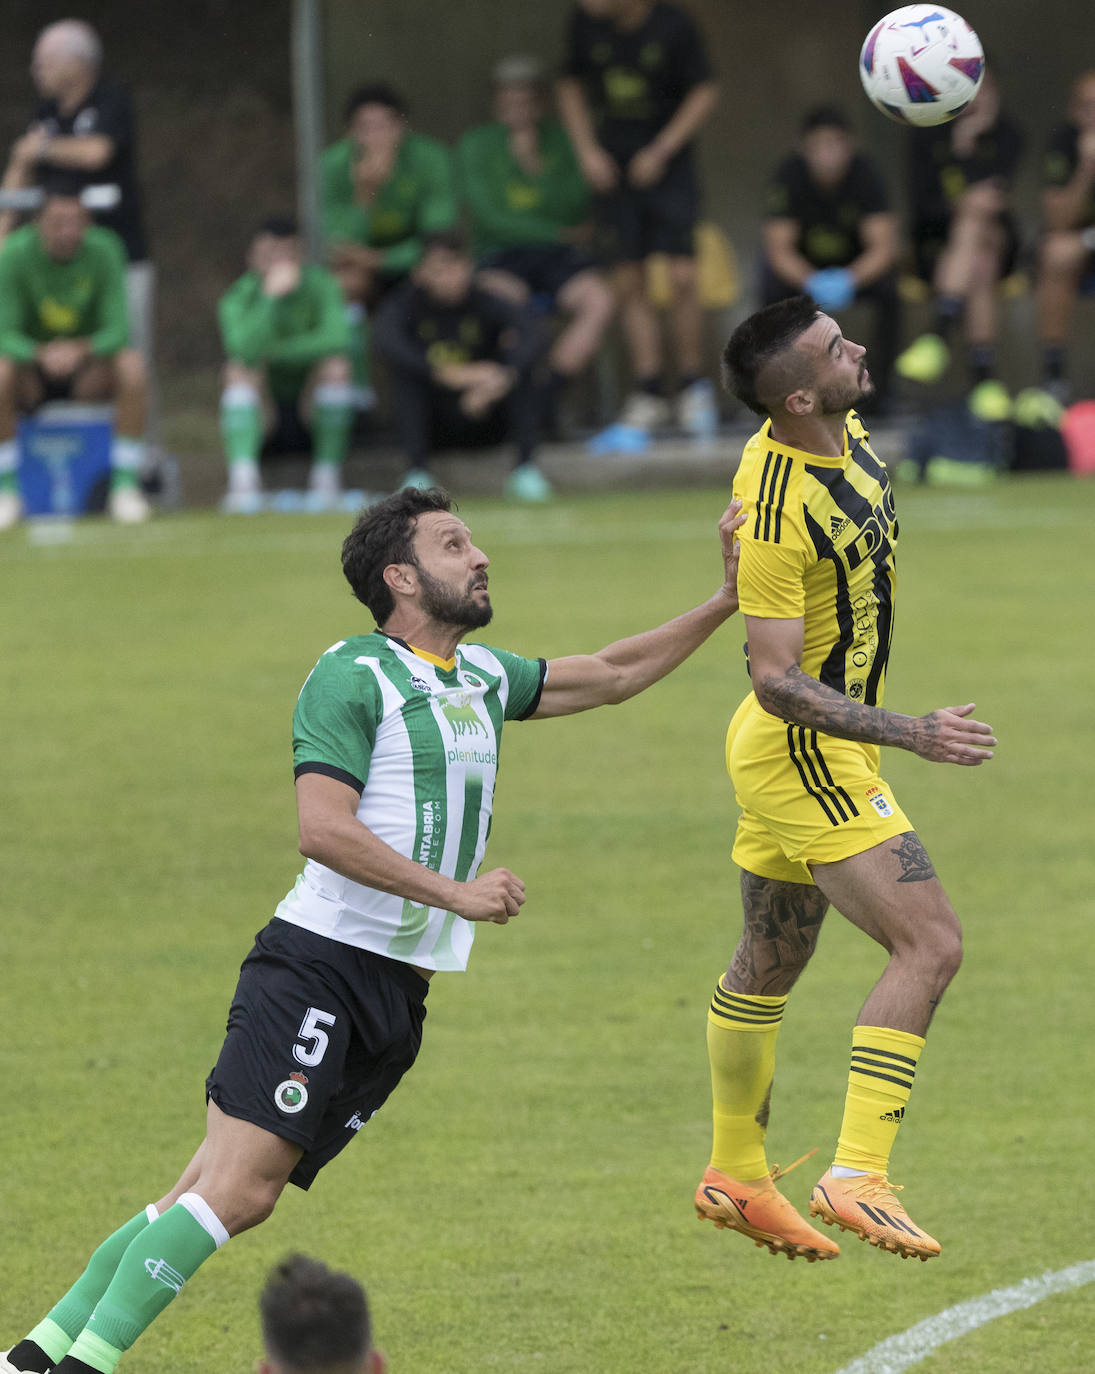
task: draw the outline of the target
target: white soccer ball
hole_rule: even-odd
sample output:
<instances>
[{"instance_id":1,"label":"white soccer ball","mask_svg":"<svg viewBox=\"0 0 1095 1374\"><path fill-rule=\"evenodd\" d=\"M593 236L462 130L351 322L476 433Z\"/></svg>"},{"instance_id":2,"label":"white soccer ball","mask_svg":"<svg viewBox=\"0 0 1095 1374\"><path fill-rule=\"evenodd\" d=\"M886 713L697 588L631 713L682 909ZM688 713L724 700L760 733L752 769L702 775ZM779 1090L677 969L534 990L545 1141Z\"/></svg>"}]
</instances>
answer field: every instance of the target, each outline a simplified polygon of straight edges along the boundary
<instances>
[{"instance_id":1,"label":"white soccer ball","mask_svg":"<svg viewBox=\"0 0 1095 1374\"><path fill-rule=\"evenodd\" d=\"M883 113L897 122L918 126L933 126L952 120L970 103L982 82L985 67L983 49L976 33L962 17L947 9L926 3L903 6L878 21L870 30L861 49L859 67L861 81L868 98Z\"/></svg>"}]
</instances>

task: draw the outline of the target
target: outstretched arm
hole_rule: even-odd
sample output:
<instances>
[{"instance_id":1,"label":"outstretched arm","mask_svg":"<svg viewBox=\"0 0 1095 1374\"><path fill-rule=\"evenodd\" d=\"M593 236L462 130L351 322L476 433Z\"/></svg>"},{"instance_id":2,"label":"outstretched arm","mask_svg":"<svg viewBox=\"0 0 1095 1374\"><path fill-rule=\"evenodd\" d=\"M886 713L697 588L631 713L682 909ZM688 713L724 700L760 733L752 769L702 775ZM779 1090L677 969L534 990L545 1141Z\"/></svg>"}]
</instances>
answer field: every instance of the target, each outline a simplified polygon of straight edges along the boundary
<instances>
[{"instance_id":1,"label":"outstretched arm","mask_svg":"<svg viewBox=\"0 0 1095 1374\"><path fill-rule=\"evenodd\" d=\"M996 743L990 726L969 718L974 704L939 709L917 718L857 703L802 671L800 664L803 648L804 625L802 619L780 620L746 616L751 679L758 701L768 713L838 738L903 748L928 760L970 766L978 765L993 757L991 750Z\"/></svg>"},{"instance_id":2,"label":"outstretched arm","mask_svg":"<svg viewBox=\"0 0 1095 1374\"><path fill-rule=\"evenodd\" d=\"M736 572L739 553L734 535L742 520L739 502L735 501L718 521L724 568L724 583L715 594L699 606L658 627L614 643L595 653L551 660L539 705L531 720L571 714L606 704L617 704L641 692L676 668L737 610Z\"/></svg>"},{"instance_id":3,"label":"outstretched arm","mask_svg":"<svg viewBox=\"0 0 1095 1374\"><path fill-rule=\"evenodd\" d=\"M493 869L464 883L438 873L395 851L357 818L358 793L350 785L320 773L302 773L296 782L300 853L365 886L400 896L413 902L454 912L469 920L505 924L518 913L525 900L525 884L506 868Z\"/></svg>"}]
</instances>

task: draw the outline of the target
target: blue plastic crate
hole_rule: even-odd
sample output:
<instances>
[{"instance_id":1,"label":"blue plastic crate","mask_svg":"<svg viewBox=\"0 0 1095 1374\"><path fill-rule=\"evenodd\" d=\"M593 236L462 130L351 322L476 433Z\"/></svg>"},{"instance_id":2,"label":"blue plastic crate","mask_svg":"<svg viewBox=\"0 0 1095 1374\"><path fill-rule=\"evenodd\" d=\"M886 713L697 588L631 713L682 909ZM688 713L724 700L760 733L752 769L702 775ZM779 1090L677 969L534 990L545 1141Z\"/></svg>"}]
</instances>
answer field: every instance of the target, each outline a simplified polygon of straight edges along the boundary
<instances>
[{"instance_id":1,"label":"blue plastic crate","mask_svg":"<svg viewBox=\"0 0 1095 1374\"><path fill-rule=\"evenodd\" d=\"M75 515L103 509L109 485L112 432L112 413L109 407L54 402L20 421L18 429L20 487L26 515Z\"/></svg>"}]
</instances>

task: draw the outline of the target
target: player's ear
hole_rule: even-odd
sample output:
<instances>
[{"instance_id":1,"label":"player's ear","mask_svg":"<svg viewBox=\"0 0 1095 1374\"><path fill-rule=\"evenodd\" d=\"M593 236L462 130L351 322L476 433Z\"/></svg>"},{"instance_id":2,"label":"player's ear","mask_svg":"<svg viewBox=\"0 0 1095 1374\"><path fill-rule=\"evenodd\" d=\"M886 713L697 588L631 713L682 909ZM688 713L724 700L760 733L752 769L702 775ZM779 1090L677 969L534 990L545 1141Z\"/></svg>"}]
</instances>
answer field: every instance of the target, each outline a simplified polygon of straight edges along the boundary
<instances>
[{"instance_id":1,"label":"player's ear","mask_svg":"<svg viewBox=\"0 0 1095 1374\"><path fill-rule=\"evenodd\" d=\"M786 397L785 408L791 416L802 416L811 414L815 408L815 398L812 392L804 389L798 389Z\"/></svg>"},{"instance_id":2,"label":"player's ear","mask_svg":"<svg viewBox=\"0 0 1095 1374\"><path fill-rule=\"evenodd\" d=\"M383 573L383 579L392 592L399 595L410 595L418 588L413 564L393 563L385 567Z\"/></svg>"}]
</instances>

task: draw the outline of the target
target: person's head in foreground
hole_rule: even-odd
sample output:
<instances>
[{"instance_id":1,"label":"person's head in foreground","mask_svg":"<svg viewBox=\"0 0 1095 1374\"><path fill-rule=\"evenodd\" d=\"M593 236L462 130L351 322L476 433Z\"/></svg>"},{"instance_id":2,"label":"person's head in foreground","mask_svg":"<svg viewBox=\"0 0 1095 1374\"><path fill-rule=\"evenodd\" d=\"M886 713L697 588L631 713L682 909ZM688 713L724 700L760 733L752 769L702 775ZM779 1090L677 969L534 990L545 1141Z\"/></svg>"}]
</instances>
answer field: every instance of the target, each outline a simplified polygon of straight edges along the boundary
<instances>
[{"instance_id":1,"label":"person's head in foreground","mask_svg":"<svg viewBox=\"0 0 1095 1374\"><path fill-rule=\"evenodd\" d=\"M776 422L798 422L841 415L871 397L874 388L865 364L866 348L843 337L839 324L820 311L811 297L800 295L776 303L751 315L734 330L722 354L723 380L728 389L758 415L769 416Z\"/></svg>"},{"instance_id":2,"label":"person's head in foreground","mask_svg":"<svg viewBox=\"0 0 1095 1374\"><path fill-rule=\"evenodd\" d=\"M273 1269L259 1300L264 1356L256 1365L256 1374L384 1374L387 1365L383 1355L373 1347L367 1298L361 1285L348 1274L333 1271L321 1262L296 1253L285 1258Z\"/></svg>"},{"instance_id":3,"label":"person's head in foreground","mask_svg":"<svg viewBox=\"0 0 1095 1374\"><path fill-rule=\"evenodd\" d=\"M467 525L454 513L449 495L440 489L405 488L363 511L341 547L343 572L356 598L369 608L381 629L392 622L403 624L409 614L425 617L433 623L465 631L486 627L493 615L488 589L487 558L471 541Z\"/></svg>"}]
</instances>

